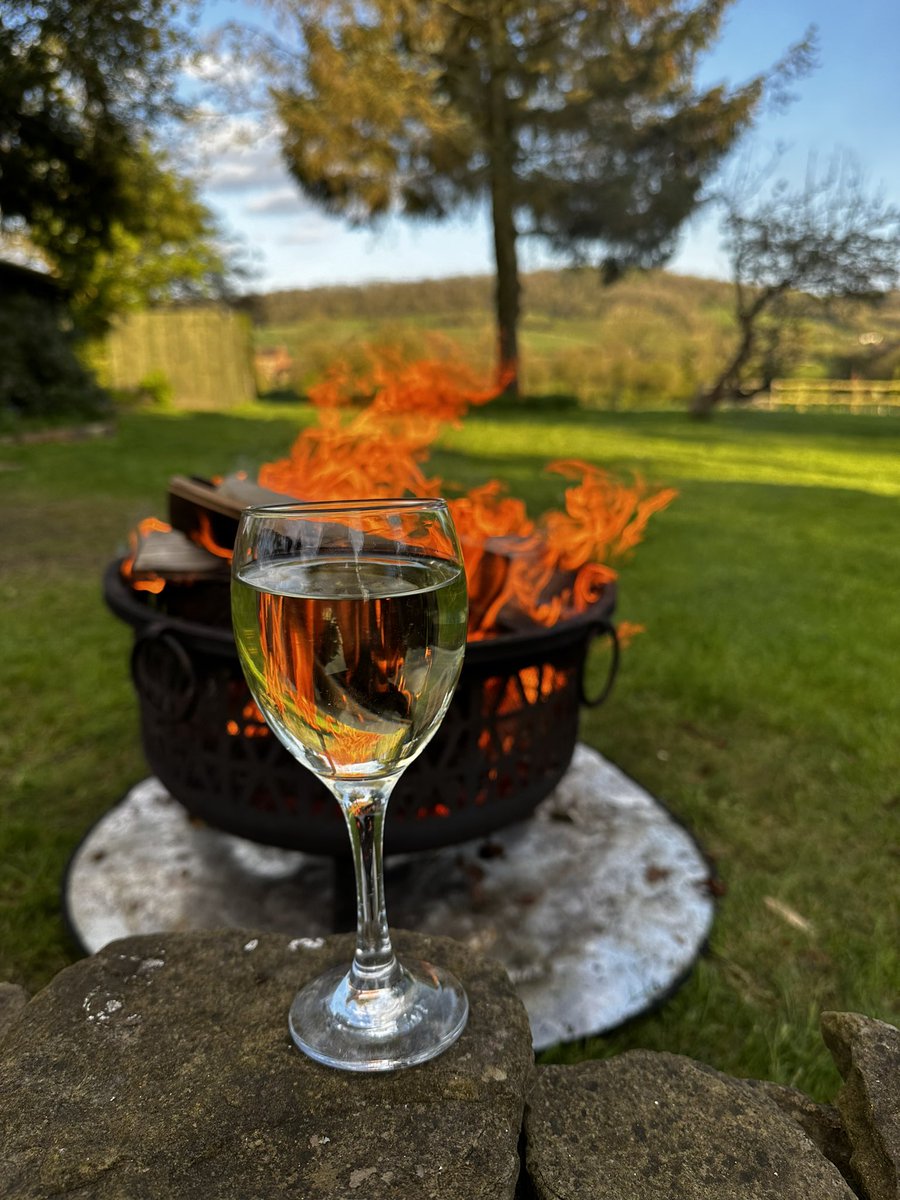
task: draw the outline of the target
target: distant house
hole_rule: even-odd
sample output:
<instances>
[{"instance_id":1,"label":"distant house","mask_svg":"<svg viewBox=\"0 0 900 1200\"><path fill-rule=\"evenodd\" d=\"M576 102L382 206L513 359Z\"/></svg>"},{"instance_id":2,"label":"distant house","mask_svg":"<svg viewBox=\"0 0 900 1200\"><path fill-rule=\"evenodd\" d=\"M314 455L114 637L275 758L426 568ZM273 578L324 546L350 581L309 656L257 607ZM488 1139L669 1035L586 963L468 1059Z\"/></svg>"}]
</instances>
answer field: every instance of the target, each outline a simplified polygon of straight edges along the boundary
<instances>
[{"instance_id":1,"label":"distant house","mask_svg":"<svg viewBox=\"0 0 900 1200\"><path fill-rule=\"evenodd\" d=\"M290 383L294 360L284 345L268 347L257 350L254 357L254 363L259 389L264 391L274 387L284 387Z\"/></svg>"}]
</instances>

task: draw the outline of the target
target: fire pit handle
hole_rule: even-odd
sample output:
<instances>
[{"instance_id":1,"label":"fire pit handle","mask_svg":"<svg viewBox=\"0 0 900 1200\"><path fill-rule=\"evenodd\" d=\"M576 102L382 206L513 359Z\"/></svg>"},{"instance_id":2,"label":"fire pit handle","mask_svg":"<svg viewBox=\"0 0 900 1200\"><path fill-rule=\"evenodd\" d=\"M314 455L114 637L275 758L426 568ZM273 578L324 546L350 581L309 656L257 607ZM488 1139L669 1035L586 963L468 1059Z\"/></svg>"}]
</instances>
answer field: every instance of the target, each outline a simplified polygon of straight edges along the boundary
<instances>
[{"instance_id":1,"label":"fire pit handle","mask_svg":"<svg viewBox=\"0 0 900 1200\"><path fill-rule=\"evenodd\" d=\"M599 618L594 625L594 636L608 636L611 644L611 658L609 670L605 682L598 695L594 697L588 697L585 690L584 672L587 660L586 654L581 666L581 675L579 681L580 702L587 707L597 707L605 701L611 691L617 675L620 659L620 645L616 628L614 624L605 618Z\"/></svg>"},{"instance_id":2,"label":"fire pit handle","mask_svg":"<svg viewBox=\"0 0 900 1200\"><path fill-rule=\"evenodd\" d=\"M131 672L138 694L145 698L163 720L174 723L186 719L194 708L199 694L198 680L190 655L178 639L158 624L154 624L136 637L131 656Z\"/></svg>"}]
</instances>

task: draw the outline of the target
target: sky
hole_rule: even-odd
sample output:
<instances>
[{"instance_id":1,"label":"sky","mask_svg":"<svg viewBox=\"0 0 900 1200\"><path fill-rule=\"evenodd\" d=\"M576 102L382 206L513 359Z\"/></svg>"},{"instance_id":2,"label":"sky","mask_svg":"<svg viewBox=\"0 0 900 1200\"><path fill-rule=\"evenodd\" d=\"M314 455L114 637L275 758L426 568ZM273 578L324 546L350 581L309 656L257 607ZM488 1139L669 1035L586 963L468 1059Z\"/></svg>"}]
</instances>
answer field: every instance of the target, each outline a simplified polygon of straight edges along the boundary
<instances>
[{"instance_id":1,"label":"sky","mask_svg":"<svg viewBox=\"0 0 900 1200\"><path fill-rule=\"evenodd\" d=\"M793 87L795 99L784 113L764 112L736 153L754 163L770 163L778 153L778 174L801 183L812 157L823 166L838 152L853 156L869 186L900 205L900 74L896 53L900 40L900 0L734 0L719 41L702 60L699 82L739 84L777 61L789 45L799 40L811 24L818 27L819 67ZM424 224L392 219L377 231L349 229L341 219L326 216L301 195L279 160L277 134L231 119L204 131L188 165L202 174L201 197L245 248L254 273L248 287L257 290L493 273L490 227L486 211L477 209L442 223ZM728 267L720 248L718 218L712 210L699 212L684 229L670 270L727 279ZM201 28L210 33L229 20L265 24L265 7L242 0L205 0ZM555 264L538 245L521 242L521 266L525 271Z\"/></svg>"}]
</instances>

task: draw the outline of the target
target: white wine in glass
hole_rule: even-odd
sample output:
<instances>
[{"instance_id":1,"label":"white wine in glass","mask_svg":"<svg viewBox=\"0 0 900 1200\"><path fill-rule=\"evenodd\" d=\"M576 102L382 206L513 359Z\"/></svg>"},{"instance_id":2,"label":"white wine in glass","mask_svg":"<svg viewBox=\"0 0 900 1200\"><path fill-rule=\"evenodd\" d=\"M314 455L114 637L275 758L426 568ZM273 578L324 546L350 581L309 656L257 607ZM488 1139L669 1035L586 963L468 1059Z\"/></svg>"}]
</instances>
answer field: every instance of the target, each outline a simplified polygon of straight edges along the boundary
<instances>
[{"instance_id":1,"label":"white wine in glass","mask_svg":"<svg viewBox=\"0 0 900 1200\"><path fill-rule=\"evenodd\" d=\"M289 1026L296 1045L318 1061L352 1070L386 1070L426 1061L456 1041L465 1025L469 1006L460 983L449 973L422 962L398 962L391 947L383 893L382 838L387 799L400 774L428 743L446 712L461 668L466 642L467 598L461 554L447 506L438 499L285 505L245 510L236 537L232 579L232 613L236 642L247 682L269 725L292 754L327 785L342 808L350 835L357 883L357 949L350 967L335 969L301 989L290 1008Z\"/></svg>"}]
</instances>

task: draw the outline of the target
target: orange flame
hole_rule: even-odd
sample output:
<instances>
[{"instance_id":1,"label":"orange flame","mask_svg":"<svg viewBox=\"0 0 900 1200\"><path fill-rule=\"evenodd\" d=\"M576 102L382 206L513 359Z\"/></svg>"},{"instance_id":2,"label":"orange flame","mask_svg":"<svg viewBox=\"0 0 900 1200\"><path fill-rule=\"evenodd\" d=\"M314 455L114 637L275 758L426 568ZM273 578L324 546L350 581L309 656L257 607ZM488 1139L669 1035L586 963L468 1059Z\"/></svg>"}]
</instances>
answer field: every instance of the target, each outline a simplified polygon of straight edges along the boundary
<instances>
[{"instance_id":1,"label":"orange flame","mask_svg":"<svg viewBox=\"0 0 900 1200\"><path fill-rule=\"evenodd\" d=\"M154 532L171 532L172 526L156 517L149 517L140 521L136 528L129 533L129 543L130 553L122 563L121 570L123 578L129 580L134 590L157 594L162 592L166 584L166 579L152 572L139 578L134 578L134 562L141 539Z\"/></svg>"},{"instance_id":2,"label":"orange flame","mask_svg":"<svg viewBox=\"0 0 900 1200\"><path fill-rule=\"evenodd\" d=\"M666 507L676 496L674 489L651 490L638 477L628 486L598 467L572 458L551 463L547 468L569 481L563 510L550 511L536 521L530 517L523 501L510 495L496 479L448 499L463 551L470 597L469 637L475 639L535 625L548 626L591 607L617 575L613 563L631 553L644 535L649 518ZM370 352L370 367L360 372L338 363L309 394L317 410L317 423L301 432L285 458L261 466L258 483L272 491L306 500L348 500L448 494L445 482L426 471L431 445L446 424L457 425L470 406L485 404L503 390L505 379L488 388L466 367L456 361L435 358L407 362L395 351ZM165 586L164 578L146 573L133 576L138 538L171 527L150 517L132 534L132 552L122 571L136 589L158 592ZM218 558L229 558L232 547L217 543L209 517L201 511L192 539Z\"/></svg>"},{"instance_id":3,"label":"orange flame","mask_svg":"<svg viewBox=\"0 0 900 1200\"><path fill-rule=\"evenodd\" d=\"M460 364L426 360L405 364L389 354L374 359L369 375L355 375L340 363L331 370L325 380L310 390L310 398L318 411L318 426L304 430L293 445L288 458L262 466L258 478L262 486L309 500L341 500L439 495L441 480L427 478L420 467L442 427L458 421L470 405L487 403L496 393L479 386L473 374ZM370 402L359 408L361 396Z\"/></svg>"},{"instance_id":4,"label":"orange flame","mask_svg":"<svg viewBox=\"0 0 900 1200\"><path fill-rule=\"evenodd\" d=\"M231 561L233 554L233 546L223 546L216 541L213 532L211 522L206 512L198 511L199 528L192 532L191 539L198 545L205 549L214 556Z\"/></svg>"},{"instance_id":5,"label":"orange flame","mask_svg":"<svg viewBox=\"0 0 900 1200\"><path fill-rule=\"evenodd\" d=\"M551 625L592 605L617 574L609 562L625 556L641 541L650 516L666 507L677 494L671 488L651 493L639 478L628 487L597 467L575 460L562 460L547 468L576 482L566 492L565 511L550 512L536 522L529 517L524 502L507 494L502 484L494 480L448 501L463 549L470 594L470 638L485 637L503 628L532 624ZM447 493L442 480L424 472L431 446L445 424L457 424L470 406L487 403L504 385L486 388L460 363L434 360L402 362L398 354L381 352L366 373L355 373L340 363L309 394L318 411L318 424L301 432L287 458L262 466L258 476L261 486L306 500L384 498L411 495L430 497Z\"/></svg>"}]
</instances>

